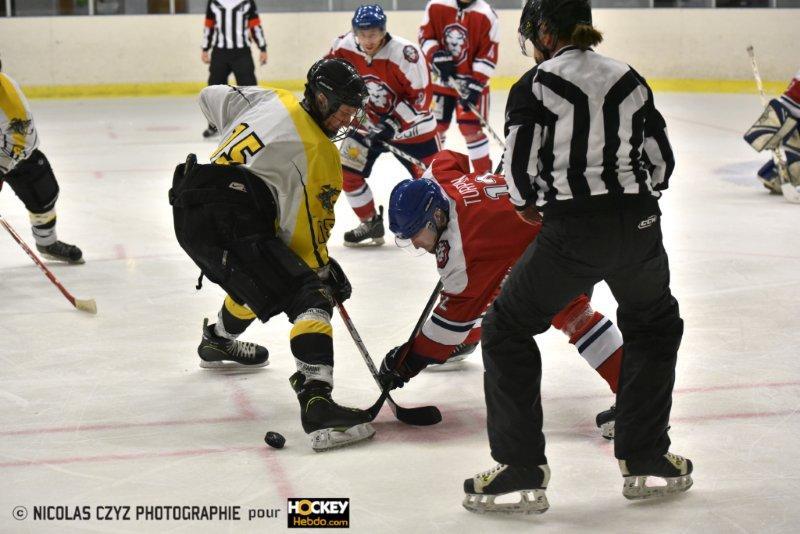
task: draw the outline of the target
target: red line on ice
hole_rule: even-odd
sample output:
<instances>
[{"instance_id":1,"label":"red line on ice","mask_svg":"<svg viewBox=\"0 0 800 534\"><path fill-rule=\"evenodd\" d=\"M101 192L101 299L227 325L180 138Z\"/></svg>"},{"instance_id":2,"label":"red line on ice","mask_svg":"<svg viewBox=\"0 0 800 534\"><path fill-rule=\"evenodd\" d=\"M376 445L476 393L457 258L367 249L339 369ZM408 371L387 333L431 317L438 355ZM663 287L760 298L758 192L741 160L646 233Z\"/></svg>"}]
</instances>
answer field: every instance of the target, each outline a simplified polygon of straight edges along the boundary
<instances>
[{"instance_id":1,"label":"red line on ice","mask_svg":"<svg viewBox=\"0 0 800 534\"><path fill-rule=\"evenodd\" d=\"M223 423L238 422L250 420L252 418L241 415L223 417L158 421L134 423L112 423L88 425L78 425L58 427L22 429L14 430L4 430L0 431L0 436L30 435L39 434L91 431L117 430L118 429L148 427L162 427Z\"/></svg>"}]
</instances>

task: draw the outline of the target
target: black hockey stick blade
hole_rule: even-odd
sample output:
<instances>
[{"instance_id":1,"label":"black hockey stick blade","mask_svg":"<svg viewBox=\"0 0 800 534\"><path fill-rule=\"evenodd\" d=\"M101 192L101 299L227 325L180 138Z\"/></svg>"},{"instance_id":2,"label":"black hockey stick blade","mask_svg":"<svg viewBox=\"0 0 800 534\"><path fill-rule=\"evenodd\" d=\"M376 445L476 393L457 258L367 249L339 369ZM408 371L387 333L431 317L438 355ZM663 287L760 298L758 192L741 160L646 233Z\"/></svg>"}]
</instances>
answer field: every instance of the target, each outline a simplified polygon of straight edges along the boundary
<instances>
[{"instance_id":1,"label":"black hockey stick blade","mask_svg":"<svg viewBox=\"0 0 800 534\"><path fill-rule=\"evenodd\" d=\"M391 397L388 390L382 392L380 396L377 400L371 407L367 409L373 420L376 418L384 403L388 400L391 409L398 420L404 423L415 426L429 426L441 422L442 416L438 408L434 406L427 406L407 408L397 405Z\"/></svg>"}]
</instances>

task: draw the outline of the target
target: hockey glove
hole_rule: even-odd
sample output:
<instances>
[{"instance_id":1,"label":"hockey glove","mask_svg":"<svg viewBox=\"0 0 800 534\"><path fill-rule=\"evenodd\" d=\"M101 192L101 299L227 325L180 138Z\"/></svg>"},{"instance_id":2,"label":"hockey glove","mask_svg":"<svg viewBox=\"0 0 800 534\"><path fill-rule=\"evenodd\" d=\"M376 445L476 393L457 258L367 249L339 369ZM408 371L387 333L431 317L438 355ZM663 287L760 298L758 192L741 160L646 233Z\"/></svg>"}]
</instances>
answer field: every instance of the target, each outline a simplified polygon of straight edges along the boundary
<instances>
[{"instance_id":1,"label":"hockey glove","mask_svg":"<svg viewBox=\"0 0 800 534\"><path fill-rule=\"evenodd\" d=\"M385 116L377 125L370 127L369 131L364 138L364 143L372 149L374 144L391 140L396 134L400 127L396 120L389 116Z\"/></svg>"},{"instance_id":2,"label":"hockey glove","mask_svg":"<svg viewBox=\"0 0 800 534\"><path fill-rule=\"evenodd\" d=\"M437 74L443 83L447 84L449 80L455 76L456 70L456 66L450 53L443 50L438 50L433 54L431 64Z\"/></svg>"},{"instance_id":3,"label":"hockey glove","mask_svg":"<svg viewBox=\"0 0 800 534\"><path fill-rule=\"evenodd\" d=\"M352 292L352 288L349 281L338 262L329 256L329 262L319 273L321 279L323 283L328 289L335 300L341 303L350 298Z\"/></svg>"},{"instance_id":4,"label":"hockey glove","mask_svg":"<svg viewBox=\"0 0 800 534\"><path fill-rule=\"evenodd\" d=\"M460 102L463 108L469 110L470 106L477 107L484 88L484 85L475 79L470 77L462 77L459 83L461 88L460 91L461 95Z\"/></svg>"},{"instance_id":5,"label":"hockey glove","mask_svg":"<svg viewBox=\"0 0 800 534\"><path fill-rule=\"evenodd\" d=\"M424 369L431 361L410 351L409 342L402 344L390 350L384 358L378 374L378 378L384 389L388 387L390 389L400 388L412 378Z\"/></svg>"}]
</instances>

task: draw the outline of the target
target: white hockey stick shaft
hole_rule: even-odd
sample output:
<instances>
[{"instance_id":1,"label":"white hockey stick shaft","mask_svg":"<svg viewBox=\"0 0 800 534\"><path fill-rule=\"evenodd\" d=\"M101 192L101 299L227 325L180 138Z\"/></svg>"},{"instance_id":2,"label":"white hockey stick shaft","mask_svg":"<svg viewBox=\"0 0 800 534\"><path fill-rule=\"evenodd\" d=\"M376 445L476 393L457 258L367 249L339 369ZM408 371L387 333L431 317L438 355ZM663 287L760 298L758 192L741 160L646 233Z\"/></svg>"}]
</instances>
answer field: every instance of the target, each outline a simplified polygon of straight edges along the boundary
<instances>
[{"instance_id":1,"label":"white hockey stick shaft","mask_svg":"<svg viewBox=\"0 0 800 534\"><path fill-rule=\"evenodd\" d=\"M64 296L76 309L93 314L97 314L96 302L92 299L84 300L75 298L61 283L28 246L6 220L0 214L0 223L12 237L22 248L51 282L55 285Z\"/></svg>"},{"instance_id":2,"label":"white hockey stick shaft","mask_svg":"<svg viewBox=\"0 0 800 534\"><path fill-rule=\"evenodd\" d=\"M427 167L422 161L414 157L399 149L385 141L381 141L384 148L393 154L402 159L403 159L425 171Z\"/></svg>"},{"instance_id":3,"label":"white hockey stick shaft","mask_svg":"<svg viewBox=\"0 0 800 534\"><path fill-rule=\"evenodd\" d=\"M800 193L791 182L785 160L779 148L772 149L773 160L778 170L781 183L781 188L784 198L788 201L794 203L800 203ZM762 101L762 104L766 106L768 102L764 89L763 82L758 68L753 45L747 47L748 54L751 60L751 64L757 88Z\"/></svg>"}]
</instances>

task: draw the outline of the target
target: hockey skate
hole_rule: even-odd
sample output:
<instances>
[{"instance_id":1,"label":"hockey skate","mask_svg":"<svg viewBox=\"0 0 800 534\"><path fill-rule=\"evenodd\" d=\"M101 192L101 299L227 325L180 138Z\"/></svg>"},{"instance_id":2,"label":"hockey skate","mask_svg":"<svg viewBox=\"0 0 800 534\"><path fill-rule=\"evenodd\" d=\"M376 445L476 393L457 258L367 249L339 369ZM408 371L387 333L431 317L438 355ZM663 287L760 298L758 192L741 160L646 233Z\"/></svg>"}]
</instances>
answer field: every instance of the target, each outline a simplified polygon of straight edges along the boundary
<instances>
[{"instance_id":1,"label":"hockey skate","mask_svg":"<svg viewBox=\"0 0 800 534\"><path fill-rule=\"evenodd\" d=\"M352 230L348 231L344 234L344 245L348 247L360 247L379 246L384 243L383 207L379 205L379 213L375 215L369 220L361 222L361 224Z\"/></svg>"},{"instance_id":2,"label":"hockey skate","mask_svg":"<svg viewBox=\"0 0 800 534\"><path fill-rule=\"evenodd\" d=\"M641 500L662 497L686 491L692 486L693 482L691 475L693 468L691 460L668 452L663 456L648 460L619 460L620 469L624 478L623 496L631 500ZM646 485L648 477L658 477L665 481L667 485L651 486Z\"/></svg>"},{"instance_id":3,"label":"hockey skate","mask_svg":"<svg viewBox=\"0 0 800 534\"><path fill-rule=\"evenodd\" d=\"M49 260L65 262L71 264L81 264L85 263L82 255L82 251L76 246L65 243L61 241L57 241L50 245L44 246L36 244L36 247L40 254Z\"/></svg>"},{"instance_id":4,"label":"hockey skate","mask_svg":"<svg viewBox=\"0 0 800 534\"><path fill-rule=\"evenodd\" d=\"M208 369L252 367L263 367L268 365L269 352L266 348L253 343L239 341L217 336L214 331L214 324L208 324L208 319L204 319L202 340L198 348L198 354L200 358L200 367Z\"/></svg>"},{"instance_id":5,"label":"hockey skate","mask_svg":"<svg viewBox=\"0 0 800 534\"><path fill-rule=\"evenodd\" d=\"M606 439L613 440L615 436L616 405L612 405L609 409L598 413L596 417L596 425L601 431L602 436Z\"/></svg>"},{"instance_id":6,"label":"hockey skate","mask_svg":"<svg viewBox=\"0 0 800 534\"><path fill-rule=\"evenodd\" d=\"M304 431L311 436L312 449L316 452L322 452L355 444L374 437L375 432L373 427L369 422L371 418L368 412L358 409L345 407L337 404L331 397L332 388L328 383L316 380L306 381L305 375L299 371L290 377L290 383L297 394L301 407L301 421Z\"/></svg>"},{"instance_id":7,"label":"hockey skate","mask_svg":"<svg viewBox=\"0 0 800 534\"><path fill-rule=\"evenodd\" d=\"M460 362L462 362L466 359L468 355L475 351L478 343L462 344L457 345L447 360L441 363L429 365L425 370L434 371L447 371L456 370L461 368Z\"/></svg>"},{"instance_id":8,"label":"hockey skate","mask_svg":"<svg viewBox=\"0 0 800 534\"><path fill-rule=\"evenodd\" d=\"M464 490L466 495L463 504L464 508L476 513L533 514L543 513L550 507L545 492L550 476L550 470L547 464L541 465L535 468L516 467L503 464L499 464L493 468L464 481ZM495 502L498 497L510 496L519 495L521 499L517 502L503 503Z\"/></svg>"},{"instance_id":9,"label":"hockey skate","mask_svg":"<svg viewBox=\"0 0 800 534\"><path fill-rule=\"evenodd\" d=\"M218 129L214 126L210 124L209 124L207 129L203 131L202 136L207 139L214 137L218 135Z\"/></svg>"}]
</instances>

